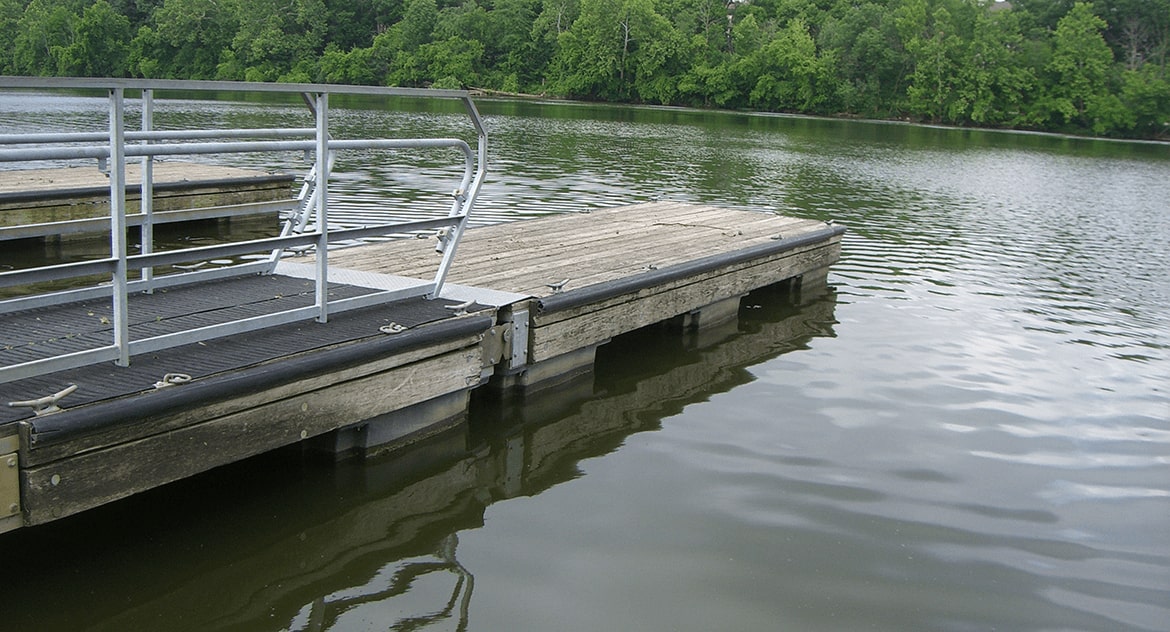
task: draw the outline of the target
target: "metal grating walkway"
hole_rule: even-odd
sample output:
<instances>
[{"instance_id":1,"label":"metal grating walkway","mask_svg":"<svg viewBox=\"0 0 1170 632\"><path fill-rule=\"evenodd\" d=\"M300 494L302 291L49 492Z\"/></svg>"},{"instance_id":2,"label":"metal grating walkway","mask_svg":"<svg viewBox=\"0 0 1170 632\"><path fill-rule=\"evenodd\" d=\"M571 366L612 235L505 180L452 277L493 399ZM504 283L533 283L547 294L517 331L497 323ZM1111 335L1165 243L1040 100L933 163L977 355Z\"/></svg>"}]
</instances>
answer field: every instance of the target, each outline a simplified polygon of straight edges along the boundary
<instances>
[{"instance_id":1,"label":"metal grating walkway","mask_svg":"<svg viewBox=\"0 0 1170 632\"><path fill-rule=\"evenodd\" d=\"M183 373L195 379L247 367L312 350L386 335L378 329L393 322L407 329L454 317L453 300L418 297L331 315L328 324L305 321L276 328L212 339L204 342L133 356L129 368L103 363L0 384L0 425L34 416L30 409L8 407L6 402L32 399L55 393L74 383L79 387L61 403L70 407L150 390L168 373ZM313 280L272 275L243 277L132 296L130 303L131 336L139 338L286 310L313 304ZM13 363L108 344L112 337L109 300L67 304L5 315L0 340L0 362ZM331 300L378 292L375 288L331 283L329 289ZM473 304L467 311L486 309Z\"/></svg>"}]
</instances>

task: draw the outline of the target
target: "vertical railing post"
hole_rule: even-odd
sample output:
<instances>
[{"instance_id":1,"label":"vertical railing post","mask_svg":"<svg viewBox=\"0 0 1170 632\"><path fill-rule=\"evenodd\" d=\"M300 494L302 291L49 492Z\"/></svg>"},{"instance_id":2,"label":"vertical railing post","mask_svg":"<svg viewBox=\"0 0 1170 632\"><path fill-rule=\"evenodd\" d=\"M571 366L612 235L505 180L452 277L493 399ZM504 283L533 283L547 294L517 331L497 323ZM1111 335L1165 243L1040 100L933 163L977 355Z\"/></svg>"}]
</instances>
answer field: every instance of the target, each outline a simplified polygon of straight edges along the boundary
<instances>
[{"instance_id":1,"label":"vertical railing post","mask_svg":"<svg viewBox=\"0 0 1170 632\"><path fill-rule=\"evenodd\" d=\"M125 203L126 162L124 147L124 88L114 88L110 91L109 138L110 163L109 168L111 235L111 258L116 260L112 284L112 321L114 336L113 342L118 351L117 366L129 366L127 259Z\"/></svg>"},{"instance_id":2,"label":"vertical railing post","mask_svg":"<svg viewBox=\"0 0 1170 632\"><path fill-rule=\"evenodd\" d=\"M487 157L487 133L475 104L469 97L464 97L463 101L469 116L477 132L477 156L476 173L469 185L468 190L455 192L455 197L449 216L460 216L460 221L450 229L445 238L440 240L436 248L441 248L442 257L428 298L438 298L441 294L449 268L453 262L459 242L466 228L471 210L486 173Z\"/></svg>"},{"instance_id":3,"label":"vertical railing post","mask_svg":"<svg viewBox=\"0 0 1170 632\"><path fill-rule=\"evenodd\" d=\"M147 255L153 251L153 156L147 155L141 158L141 182L140 209L143 216L143 222L140 228L140 252ZM142 104L142 132L150 132L153 128L153 89L143 89L141 98ZM153 267L141 268L141 276L146 293L153 293ZM144 139L141 144L148 144L149 140Z\"/></svg>"},{"instance_id":4,"label":"vertical railing post","mask_svg":"<svg viewBox=\"0 0 1170 632\"><path fill-rule=\"evenodd\" d=\"M316 206L318 235L316 249L316 306L318 310L317 321L323 323L328 321L328 264L327 260L328 232L328 219L327 215L329 167L328 93L321 92L316 95Z\"/></svg>"}]
</instances>

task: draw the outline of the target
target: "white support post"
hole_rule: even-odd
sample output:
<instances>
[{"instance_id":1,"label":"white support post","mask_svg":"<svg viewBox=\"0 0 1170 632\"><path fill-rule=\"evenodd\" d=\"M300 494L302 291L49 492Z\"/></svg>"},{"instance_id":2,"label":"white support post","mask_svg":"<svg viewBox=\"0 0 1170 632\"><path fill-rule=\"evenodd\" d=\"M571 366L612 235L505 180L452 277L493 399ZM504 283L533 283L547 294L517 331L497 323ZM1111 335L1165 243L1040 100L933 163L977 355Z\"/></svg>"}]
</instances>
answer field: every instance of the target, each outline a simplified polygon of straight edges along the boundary
<instances>
[{"instance_id":1,"label":"white support post","mask_svg":"<svg viewBox=\"0 0 1170 632\"><path fill-rule=\"evenodd\" d=\"M145 254L153 253L153 156L147 155L141 158L141 185L140 206L141 212L144 216L140 231L140 253ZM141 97L142 105L142 132L148 132L153 130L153 89L143 89ZM146 293L153 293L153 267L141 268L141 276ZM141 144L148 144L149 140L143 140Z\"/></svg>"},{"instance_id":2,"label":"white support post","mask_svg":"<svg viewBox=\"0 0 1170 632\"><path fill-rule=\"evenodd\" d=\"M327 261L328 231L327 202L328 194L329 168L328 93L317 93L316 98L316 126L317 130L316 143L316 206L318 235L316 249L316 306L318 310L317 321L323 323L328 322L328 265Z\"/></svg>"},{"instance_id":3,"label":"white support post","mask_svg":"<svg viewBox=\"0 0 1170 632\"><path fill-rule=\"evenodd\" d=\"M109 139L110 162L109 167L111 230L111 258L116 260L115 269L112 280L112 308L114 341L118 354L116 365L129 366L128 300L125 195L126 163L124 141L124 88L114 88L110 90Z\"/></svg>"}]
</instances>

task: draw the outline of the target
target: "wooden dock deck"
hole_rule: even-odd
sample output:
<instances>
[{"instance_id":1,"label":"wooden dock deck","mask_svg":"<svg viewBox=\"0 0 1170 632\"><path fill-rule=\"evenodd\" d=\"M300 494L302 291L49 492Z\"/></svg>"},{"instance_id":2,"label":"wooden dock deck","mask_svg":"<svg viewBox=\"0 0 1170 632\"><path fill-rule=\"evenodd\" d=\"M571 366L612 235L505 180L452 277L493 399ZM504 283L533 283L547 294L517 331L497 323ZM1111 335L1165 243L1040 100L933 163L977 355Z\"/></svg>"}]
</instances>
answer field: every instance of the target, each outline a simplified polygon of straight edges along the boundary
<instances>
[{"instance_id":1,"label":"wooden dock deck","mask_svg":"<svg viewBox=\"0 0 1170 632\"><path fill-rule=\"evenodd\" d=\"M523 388L551 384L591 365L594 349L616 335L671 318L684 317L686 327L713 324L735 316L739 298L754 289L796 277L822 277L839 256L841 230L819 221L665 201L524 221L522 225L502 224L471 230L459 248L458 264L449 277L452 282L473 287L486 287L533 297L532 305L511 305L512 312L527 313L528 345L525 365L500 371ZM332 266L381 273L393 268L408 276L424 273L434 256L423 243L396 241L331 254Z\"/></svg>"},{"instance_id":2,"label":"wooden dock deck","mask_svg":"<svg viewBox=\"0 0 1170 632\"><path fill-rule=\"evenodd\" d=\"M272 449L301 442L336 454L370 453L442 430L465 415L471 389L486 387L521 394L552 388L591 370L597 348L619 334L671 319L684 328L710 327L736 317L739 299L752 290L795 279L807 285L823 283L829 266L839 257L842 228L816 221L666 201L475 228L464 236L440 300L417 298L340 314L325 323L309 322L135 356L131 366L93 365L0 385L0 400L29 400L77 383L78 389L60 401L63 411L37 415L22 407L0 410L0 459L14 464L0 475L0 531L46 522ZM306 298L304 264L282 264L275 275L245 278L133 298L134 327L161 329L184 327L247 310L266 311ZM431 240L402 239L330 251L330 294L356 295L405 276L423 278L436 264ZM74 304L6 315L0 358L42 353L108 334L99 304ZM185 374L179 384L155 388L165 374Z\"/></svg>"},{"instance_id":3,"label":"wooden dock deck","mask_svg":"<svg viewBox=\"0 0 1170 632\"><path fill-rule=\"evenodd\" d=\"M62 167L55 168L0 170L0 240L66 236L109 230L109 186L106 174L94 167ZM182 161L161 161L153 164L153 210L155 223L217 219L265 214L275 219L278 211L295 206L294 192L295 176L285 173L270 173L258 170ZM141 164L132 163L127 166L127 221L130 226L141 224Z\"/></svg>"}]
</instances>

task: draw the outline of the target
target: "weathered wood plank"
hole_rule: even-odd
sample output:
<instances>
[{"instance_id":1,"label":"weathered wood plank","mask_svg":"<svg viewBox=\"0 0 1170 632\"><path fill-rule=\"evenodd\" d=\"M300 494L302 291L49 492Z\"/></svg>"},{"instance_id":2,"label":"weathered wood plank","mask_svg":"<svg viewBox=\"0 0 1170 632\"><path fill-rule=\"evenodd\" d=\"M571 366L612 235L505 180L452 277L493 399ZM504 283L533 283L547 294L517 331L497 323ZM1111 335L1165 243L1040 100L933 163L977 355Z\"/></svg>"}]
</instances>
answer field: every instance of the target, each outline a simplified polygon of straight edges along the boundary
<instances>
[{"instance_id":1,"label":"weathered wood plank","mask_svg":"<svg viewBox=\"0 0 1170 632\"><path fill-rule=\"evenodd\" d=\"M365 377L279 399L257 407L127 443L119 444L61 461L22 470L23 498L28 524L35 525L66 516L226 464L452 392L466 388L480 377L480 354L477 348L467 348Z\"/></svg>"},{"instance_id":2,"label":"weathered wood plank","mask_svg":"<svg viewBox=\"0 0 1170 632\"><path fill-rule=\"evenodd\" d=\"M0 170L0 193L9 193L42 191L49 192L62 190L109 186L108 177L96 168L96 164L90 167L70 167L39 169ZM264 171L210 164L176 161L156 161L153 166L153 175L155 183L170 183L245 178L266 175ZM141 166L139 161L128 161L126 183L133 184L141 182Z\"/></svg>"},{"instance_id":3,"label":"weathered wood plank","mask_svg":"<svg viewBox=\"0 0 1170 632\"><path fill-rule=\"evenodd\" d=\"M807 271L825 267L838 258L840 251L840 236L818 243L800 247L749 260L730 264L659 284L643 284L637 291L604 299L593 300L573 308L550 310L535 310L532 316L532 326L538 327L547 325L618 305L652 294L671 291L676 288L728 274L735 274L743 270L765 266L755 272L768 275L758 281L757 287L770 285L801 274ZM790 257L804 256L809 259L795 271L785 264ZM672 314L662 319L678 315Z\"/></svg>"},{"instance_id":4,"label":"weathered wood plank","mask_svg":"<svg viewBox=\"0 0 1170 632\"><path fill-rule=\"evenodd\" d=\"M836 258L834 247L815 247L749 265L737 266L666 286L650 288L596 305L569 311L573 315L553 314L534 314L529 358L533 362L544 361L580 348L601 343L617 335L691 311L830 264Z\"/></svg>"},{"instance_id":5,"label":"weathered wood plank","mask_svg":"<svg viewBox=\"0 0 1170 632\"><path fill-rule=\"evenodd\" d=\"M27 466L38 466L81 455L115 445L127 443L170 432L210 419L230 416L247 410L265 406L301 394L325 389L332 384L356 380L421 361L433 356L446 354L478 344L480 338L479 334L449 340L322 375L314 376L235 398L207 402L196 409L181 410L147 419L130 420L100 432L81 435L67 442L34 448L26 442L23 457Z\"/></svg>"},{"instance_id":6,"label":"weathered wood plank","mask_svg":"<svg viewBox=\"0 0 1170 632\"><path fill-rule=\"evenodd\" d=\"M571 288L578 288L635 274L648 269L659 268L708 256L744 249L767 242L772 238L747 238L736 234L723 235L713 238L696 238L691 235L662 233L651 236L639 236L629 241L604 244L592 251L562 250L559 244L533 256L530 263L514 270L499 270L491 274L480 274L469 280L470 284L498 287L506 285L512 288L508 291L538 296L547 295L552 291L544 284L569 278ZM812 222L799 231L789 230L786 234L824 227L823 223Z\"/></svg>"},{"instance_id":7,"label":"weathered wood plank","mask_svg":"<svg viewBox=\"0 0 1170 632\"><path fill-rule=\"evenodd\" d=\"M787 237L824 227L819 221L663 201L581 214L555 216L478 228L469 231L461 243L449 278L451 282L539 296L552 292L545 284L569 278L573 288L628 276L651 265L661 267L766 243L780 233ZM434 273L438 261L428 240L404 240L330 253L331 264L344 268L388 272L392 261L397 274L425 277Z\"/></svg>"}]
</instances>

